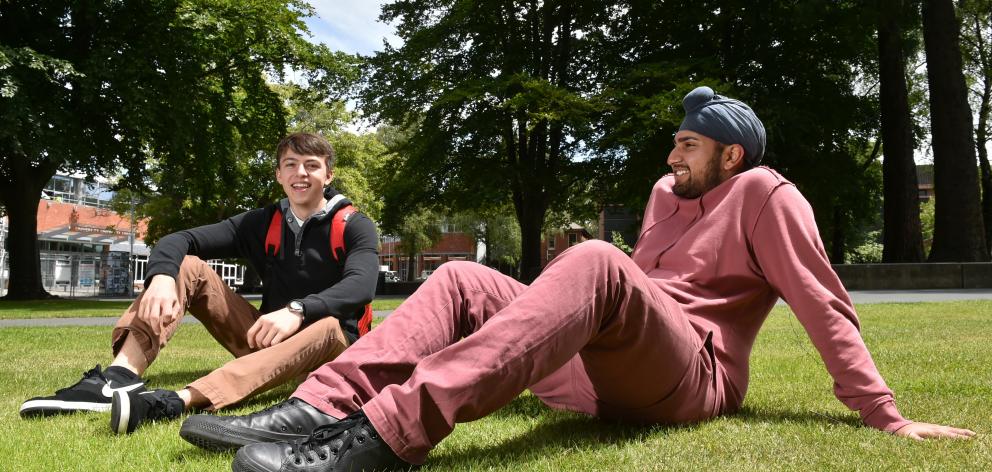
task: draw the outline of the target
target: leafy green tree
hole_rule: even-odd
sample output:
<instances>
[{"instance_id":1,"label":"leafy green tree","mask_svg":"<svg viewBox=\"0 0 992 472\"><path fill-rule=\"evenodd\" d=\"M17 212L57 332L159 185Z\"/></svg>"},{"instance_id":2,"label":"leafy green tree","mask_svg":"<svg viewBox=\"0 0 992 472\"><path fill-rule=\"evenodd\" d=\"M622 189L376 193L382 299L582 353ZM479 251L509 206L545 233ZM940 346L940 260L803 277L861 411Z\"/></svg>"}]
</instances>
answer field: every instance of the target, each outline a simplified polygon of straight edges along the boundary
<instances>
[{"instance_id":1,"label":"leafy green tree","mask_svg":"<svg viewBox=\"0 0 992 472\"><path fill-rule=\"evenodd\" d=\"M883 245L879 241L882 235L877 231L871 231L866 234L865 241L849 250L845 257L845 263L852 264L863 264L883 262Z\"/></svg>"},{"instance_id":2,"label":"leafy green tree","mask_svg":"<svg viewBox=\"0 0 992 472\"><path fill-rule=\"evenodd\" d=\"M922 10L924 38L930 96L932 143L934 158L934 179L935 193L938 197L936 204L934 238L929 260L934 262L949 261L986 261L990 258L985 243L984 223L982 218L971 111L968 103L959 38L959 26L952 0L924 0Z\"/></svg>"},{"instance_id":3,"label":"leafy green tree","mask_svg":"<svg viewBox=\"0 0 992 472\"><path fill-rule=\"evenodd\" d=\"M520 229L513 215L513 209L509 204L480 210L461 212L453 216L452 220L458 229L473 236L474 240L485 245L485 254L482 263L500 270L515 269L520 260Z\"/></svg>"},{"instance_id":4,"label":"leafy green tree","mask_svg":"<svg viewBox=\"0 0 992 472\"><path fill-rule=\"evenodd\" d=\"M588 179L590 166L584 162L584 144L591 136L599 105L593 97L600 86L595 79L598 62L594 46L601 27L612 12L610 1L569 2L562 0L524 2L449 0L443 2L413 0L392 2L384 6L381 20L397 22L397 33L405 43L397 49L386 44L383 51L370 58L366 85L361 92L361 109L379 123L391 123L412 131L407 141L395 151L406 157L398 164L405 179L390 190L396 213L402 215L419 204L442 203L458 211L511 201L521 230L521 263L523 279L533 278L540 270L540 237L546 213L577 192Z\"/></svg>"},{"instance_id":5,"label":"leafy green tree","mask_svg":"<svg viewBox=\"0 0 992 472\"><path fill-rule=\"evenodd\" d=\"M936 198L931 198L920 205L920 215L922 231L922 236L925 254L929 254L932 246L934 231Z\"/></svg>"},{"instance_id":6,"label":"leafy green tree","mask_svg":"<svg viewBox=\"0 0 992 472\"><path fill-rule=\"evenodd\" d=\"M414 281L418 274L414 274L416 258L421 251L438 243L442 236L440 224L442 218L439 214L427 209L408 214L394 232L400 239L398 250L407 257L407 281Z\"/></svg>"},{"instance_id":7,"label":"leafy green tree","mask_svg":"<svg viewBox=\"0 0 992 472\"><path fill-rule=\"evenodd\" d=\"M125 187L142 188L154 174L160 192L185 186L187 196L163 203L162 215L168 207L182 221L221 217L244 203L228 185L259 162L240 162L237 157L267 149L284 133L286 125L282 104L267 83L289 67L299 70L312 85L332 90L344 75L344 60L305 40L303 18L313 11L302 1L242 2L219 0L151 0L127 2L48 1L0 3L0 177L13 185L0 187L0 201L10 212L11 276L9 298L21 299L45 296L40 277L35 215L41 189L58 169L97 175L123 169Z\"/></svg>"},{"instance_id":8,"label":"leafy green tree","mask_svg":"<svg viewBox=\"0 0 992 472\"><path fill-rule=\"evenodd\" d=\"M607 201L642 209L654 180L667 171L665 153L682 118L681 98L695 86L708 85L723 94L740 98L753 106L768 130L768 146L764 161L798 185L812 204L822 236L835 263L842 260L846 241L873 213L879 181L864 159L872 154L864 150L877 140L878 114L876 98L858 87L860 77L873 74L876 46L873 9L859 2L757 0L753 1L700 1L687 8L684 2L634 2L616 7L608 29L616 39L607 42L603 56L625 59L625 66L608 68L604 97L611 105L598 142L600 152L611 157L605 162L610 179L602 181L602 193L610 196Z\"/></svg>"},{"instance_id":9,"label":"leafy green tree","mask_svg":"<svg viewBox=\"0 0 992 472\"><path fill-rule=\"evenodd\" d=\"M872 89L866 94L859 81L876 73L878 48L875 7L856 2L760 0L756 1L700 1L687 8L685 2L580 2L408 1L387 4L382 19L396 22L405 45L372 56L361 107L379 121L397 123L411 130L411 139L396 151L407 158L400 165L405 181L395 183L386 202L387 221L395 206L438 203L462 209L511 200L521 227L523 279L533 275L539 258L540 224L553 212L574 212L608 202L642 209L654 180L666 172L665 153L682 117L681 98L695 86L706 85L749 102L763 119L770 134L766 162L797 183L812 204L833 261L842 262L846 246L873 215L880 200L881 173L875 171L873 146L878 140L878 101Z\"/></svg>"},{"instance_id":10,"label":"leafy green tree","mask_svg":"<svg viewBox=\"0 0 992 472\"><path fill-rule=\"evenodd\" d=\"M346 126L355 121L355 115L347 111L343 100L329 100L317 90L295 86L278 86L279 91L288 107L290 130L318 133L328 139L336 153L334 186L353 201L360 210L376 222L382 218L383 200L376 185L385 165L391 158L379 132L356 133L346 130Z\"/></svg>"},{"instance_id":11,"label":"leafy green tree","mask_svg":"<svg viewBox=\"0 0 992 472\"><path fill-rule=\"evenodd\" d=\"M612 231L612 244L626 254L630 255L633 251L633 247L630 246L624 239L622 234L618 231Z\"/></svg>"}]
</instances>

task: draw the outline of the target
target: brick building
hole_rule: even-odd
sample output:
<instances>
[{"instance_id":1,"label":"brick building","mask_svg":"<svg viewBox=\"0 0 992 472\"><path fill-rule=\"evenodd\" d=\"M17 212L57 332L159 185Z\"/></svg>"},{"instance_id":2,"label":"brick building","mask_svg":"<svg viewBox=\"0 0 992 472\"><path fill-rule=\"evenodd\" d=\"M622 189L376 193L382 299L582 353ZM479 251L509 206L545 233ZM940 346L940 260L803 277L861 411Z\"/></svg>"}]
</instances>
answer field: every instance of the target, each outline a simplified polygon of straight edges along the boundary
<instances>
[{"instance_id":1,"label":"brick building","mask_svg":"<svg viewBox=\"0 0 992 472\"><path fill-rule=\"evenodd\" d=\"M594 238L583 226L573 223L566 230L544 238L541 243L541 266L544 267L552 260L568 248L582 242Z\"/></svg>"},{"instance_id":2,"label":"brick building","mask_svg":"<svg viewBox=\"0 0 992 472\"><path fill-rule=\"evenodd\" d=\"M56 175L43 190L43 198L39 203L36 214L42 284L49 292L62 296L129 295L132 289L140 290L143 284L145 267L150 250L142 241L147 232L148 219L137 219L132 232L130 215L116 213L108 207L113 194L104 181L88 182L81 175ZM9 276L8 243L8 224L5 218L0 218L0 296L5 293ZM212 260L207 263L232 287L243 283L244 267L226 261Z\"/></svg>"},{"instance_id":3,"label":"brick building","mask_svg":"<svg viewBox=\"0 0 992 472\"><path fill-rule=\"evenodd\" d=\"M467 233L455 231L451 225L442 225L442 236L440 241L433 246L425 249L415 256L413 271L413 279L423 279L445 262L456 260L464 260L475 261L477 252L475 239ZM409 266L408 261L408 255L402 254L399 248L400 240L394 237L382 236L379 256L380 266L385 266L387 270L395 271L401 280L409 280L408 275Z\"/></svg>"}]
</instances>

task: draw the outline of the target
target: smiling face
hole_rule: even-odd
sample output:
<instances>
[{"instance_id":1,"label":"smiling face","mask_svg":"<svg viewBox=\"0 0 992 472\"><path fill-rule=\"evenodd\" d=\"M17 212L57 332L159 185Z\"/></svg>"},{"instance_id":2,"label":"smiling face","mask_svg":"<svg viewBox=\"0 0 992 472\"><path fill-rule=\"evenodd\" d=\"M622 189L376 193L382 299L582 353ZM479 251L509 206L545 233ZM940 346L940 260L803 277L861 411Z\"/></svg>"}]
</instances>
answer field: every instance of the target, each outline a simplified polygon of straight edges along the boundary
<instances>
[{"instance_id":1,"label":"smiling face","mask_svg":"<svg viewBox=\"0 0 992 472\"><path fill-rule=\"evenodd\" d=\"M278 166L276 170L276 179L281 185L289 200L291 207L298 217L304 218L320 209L324 203L323 191L325 186L329 185L333 177L333 172L329 168L325 157L310 155L301 155L288 148L280 157Z\"/></svg>"},{"instance_id":2,"label":"smiling face","mask_svg":"<svg viewBox=\"0 0 992 472\"><path fill-rule=\"evenodd\" d=\"M681 130L675 136L673 149L668 156L667 162L672 168L675 178L674 193L681 197L690 199L699 197L737 173L743 161L743 148L738 144L724 145L711 138L689 130Z\"/></svg>"}]
</instances>

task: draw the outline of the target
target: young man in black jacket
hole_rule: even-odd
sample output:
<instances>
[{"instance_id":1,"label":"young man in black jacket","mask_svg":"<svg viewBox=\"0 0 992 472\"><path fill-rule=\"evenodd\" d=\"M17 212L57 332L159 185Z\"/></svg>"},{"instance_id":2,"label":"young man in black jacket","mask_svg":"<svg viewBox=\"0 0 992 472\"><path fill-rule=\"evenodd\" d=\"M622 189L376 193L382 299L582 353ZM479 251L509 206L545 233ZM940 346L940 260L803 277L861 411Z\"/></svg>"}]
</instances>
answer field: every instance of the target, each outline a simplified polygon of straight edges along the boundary
<instances>
[{"instance_id":1,"label":"young man in black jacket","mask_svg":"<svg viewBox=\"0 0 992 472\"><path fill-rule=\"evenodd\" d=\"M81 411L111 411L111 429L116 433L130 433L145 420L173 418L192 408L219 409L298 377L333 359L358 338L361 328L367 330L372 314L365 311L374 294L378 267L376 230L373 223L361 213L355 213L350 201L328 186L333 178L334 151L323 137L308 133L295 133L282 140L277 147L276 179L287 195L278 203L243 213L220 222L174 233L159 240L149 258L144 291L118 321L112 336L113 363L103 372L98 366L85 373L81 381L50 396L33 398L23 403L19 413L24 417ZM186 310L200 320L215 339L237 358L178 391L146 390L141 376L174 334ZM233 258L244 258L259 272L265 284L260 311L232 291L202 259Z\"/></svg>"}]
</instances>

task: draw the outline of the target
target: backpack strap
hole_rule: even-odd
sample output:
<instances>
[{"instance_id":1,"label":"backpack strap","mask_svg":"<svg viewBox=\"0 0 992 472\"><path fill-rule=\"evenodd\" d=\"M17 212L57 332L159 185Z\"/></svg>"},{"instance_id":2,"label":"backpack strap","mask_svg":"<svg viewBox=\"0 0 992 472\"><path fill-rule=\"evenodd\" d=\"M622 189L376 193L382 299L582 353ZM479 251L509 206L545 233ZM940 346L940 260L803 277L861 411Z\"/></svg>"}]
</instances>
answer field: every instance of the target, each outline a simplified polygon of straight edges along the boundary
<instances>
[{"instance_id":1,"label":"backpack strap","mask_svg":"<svg viewBox=\"0 0 992 472\"><path fill-rule=\"evenodd\" d=\"M282 221L283 215L281 211L277 206L274 211L273 215L267 230L264 247L267 255L273 257L277 255L281 246L282 232Z\"/></svg>"},{"instance_id":2,"label":"backpack strap","mask_svg":"<svg viewBox=\"0 0 992 472\"><path fill-rule=\"evenodd\" d=\"M336 261L340 261L344 256L345 252L344 232L348 220L357 210L351 205L346 205L339 209L333 217L332 221L330 238L331 252ZM364 308L363 316L358 320L358 325L359 337L363 336L370 331L374 315L371 304L367 304Z\"/></svg>"},{"instance_id":3,"label":"backpack strap","mask_svg":"<svg viewBox=\"0 0 992 472\"><path fill-rule=\"evenodd\" d=\"M357 211L352 205L345 205L338 210L333 216L330 231L330 244L332 257L334 257L335 261L340 262L345 253L344 233L347 222L351 215Z\"/></svg>"},{"instance_id":4,"label":"backpack strap","mask_svg":"<svg viewBox=\"0 0 992 472\"><path fill-rule=\"evenodd\" d=\"M373 312L371 304L366 304L363 316L359 319L358 323L359 337L362 337L370 331L373 318Z\"/></svg>"}]
</instances>

